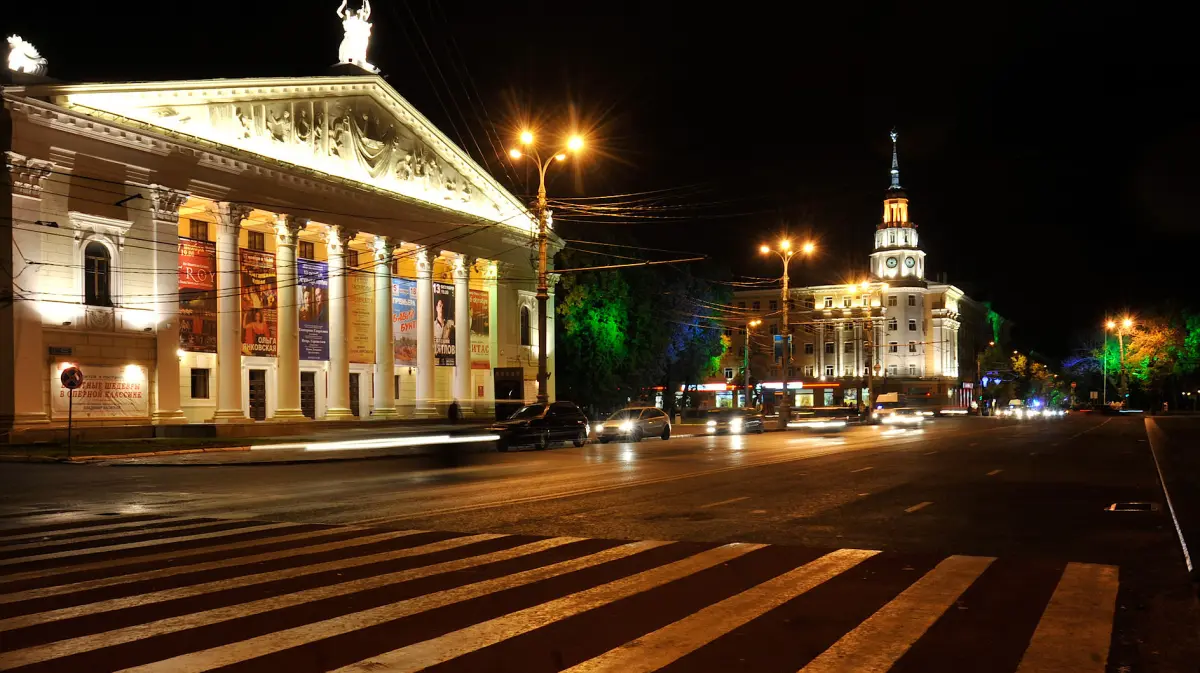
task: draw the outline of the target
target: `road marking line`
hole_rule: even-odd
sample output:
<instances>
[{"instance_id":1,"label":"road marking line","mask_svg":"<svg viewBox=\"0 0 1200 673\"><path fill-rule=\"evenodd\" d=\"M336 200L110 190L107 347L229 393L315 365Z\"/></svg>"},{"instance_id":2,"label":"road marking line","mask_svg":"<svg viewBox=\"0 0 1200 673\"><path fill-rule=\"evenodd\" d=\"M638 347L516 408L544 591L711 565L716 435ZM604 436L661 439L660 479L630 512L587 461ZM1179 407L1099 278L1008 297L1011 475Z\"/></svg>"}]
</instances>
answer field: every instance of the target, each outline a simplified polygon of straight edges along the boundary
<instances>
[{"instance_id":1,"label":"road marking line","mask_svg":"<svg viewBox=\"0 0 1200 673\"><path fill-rule=\"evenodd\" d=\"M1152 457L1154 461L1159 480L1182 550L1186 567L1189 573L1195 573L1195 568L1182 529L1176 515L1170 495L1167 489L1160 465L1157 456L1156 444L1161 444L1161 441L1155 441L1153 436L1158 435L1160 439L1164 434L1159 427L1155 419L1148 418L1144 421L1151 450Z\"/></svg>"},{"instance_id":2,"label":"road marking line","mask_svg":"<svg viewBox=\"0 0 1200 673\"><path fill-rule=\"evenodd\" d=\"M979 442L973 442L968 445L969 447L973 447L978 446Z\"/></svg>"},{"instance_id":3,"label":"road marking line","mask_svg":"<svg viewBox=\"0 0 1200 673\"><path fill-rule=\"evenodd\" d=\"M309 546L296 547L280 551L192 564L175 566L124 575L120 575L0 595L0 604L16 602L134 582L168 577L181 574L200 572L256 563L372 544L423 532L410 530L390 532ZM291 537L300 538L313 536L307 533ZM328 531L319 531L322 535Z\"/></svg>"},{"instance_id":4,"label":"road marking line","mask_svg":"<svg viewBox=\"0 0 1200 673\"><path fill-rule=\"evenodd\" d=\"M1069 562L1036 628L1029 645L1020 663L1016 673L1049 673L1061 671L1102 673L1105 669L1109 653L1116 598L1119 584L1119 572L1117 566Z\"/></svg>"},{"instance_id":5,"label":"road marking line","mask_svg":"<svg viewBox=\"0 0 1200 673\"><path fill-rule=\"evenodd\" d=\"M480 623L428 640L372 657L337 670L362 672L386 670L390 673L409 673L421 670L559 621L643 592L724 563L766 546L761 544L734 543L699 553L681 560Z\"/></svg>"},{"instance_id":6,"label":"road marking line","mask_svg":"<svg viewBox=\"0 0 1200 673\"><path fill-rule=\"evenodd\" d=\"M751 514L766 514L767 510L763 509L760 509L756 510L752 510Z\"/></svg>"},{"instance_id":7,"label":"road marking line","mask_svg":"<svg viewBox=\"0 0 1200 673\"><path fill-rule=\"evenodd\" d=\"M133 557L87 563L59 568L27 572L10 575L0 576L0 589L6 583L102 569L112 569L119 574L121 566L168 560L176 561L187 557L218 552L232 551L245 548L278 543L298 541L314 537L329 535L338 532L338 528L327 528L322 530L310 531L274 537L261 538L222 545ZM356 526L346 526L347 530L365 530ZM4 602L5 595L0 595L0 602ZM422 531L401 531L405 532L424 532Z\"/></svg>"},{"instance_id":8,"label":"road marking line","mask_svg":"<svg viewBox=\"0 0 1200 673\"><path fill-rule=\"evenodd\" d=\"M374 563L440 552L467 545L508 536L497 534L482 534L452 538L414 547L289 568L256 574L244 574L236 577L95 602L4 619L0 619L0 632L76 617L179 599L285 579L295 578L332 570L341 570Z\"/></svg>"},{"instance_id":9,"label":"road marking line","mask_svg":"<svg viewBox=\"0 0 1200 673\"><path fill-rule=\"evenodd\" d=\"M1002 472L1004 470L1000 469L995 469L989 472L988 472L986 476L994 476Z\"/></svg>"},{"instance_id":10,"label":"road marking line","mask_svg":"<svg viewBox=\"0 0 1200 673\"><path fill-rule=\"evenodd\" d=\"M1071 441L1080 436L1087 433L1102 427L1110 422L1115 419L1110 417L1101 423L1074 434L1067 438L1066 441ZM1146 420L1152 420L1151 418Z\"/></svg>"},{"instance_id":11,"label":"road marking line","mask_svg":"<svg viewBox=\"0 0 1200 673\"><path fill-rule=\"evenodd\" d=\"M701 610L671 624L568 669L566 673L595 673L611 671L622 673L648 673L659 669L844 572L879 552L874 550L840 549Z\"/></svg>"},{"instance_id":12,"label":"road marking line","mask_svg":"<svg viewBox=\"0 0 1200 673\"><path fill-rule=\"evenodd\" d=\"M122 538L164 532L173 532L204 527L211 527L229 523L231 521L209 520L203 522L184 524L143 531L134 530L128 531L117 531L71 539L44 540L1 547L0 552L4 553L29 549L36 549L40 548L110 539L116 541Z\"/></svg>"},{"instance_id":13,"label":"road marking line","mask_svg":"<svg viewBox=\"0 0 1200 673\"><path fill-rule=\"evenodd\" d=\"M566 574L623 558L671 543L658 541L646 541L626 544L596 553L501 577L477 582L318 622L304 625L176 657L125 671L124 673L181 673L211 670L325 638L355 631L398 619Z\"/></svg>"},{"instance_id":14,"label":"road marking line","mask_svg":"<svg viewBox=\"0 0 1200 673\"><path fill-rule=\"evenodd\" d=\"M188 520L197 517L167 517L156 520L142 520L83 528L69 528L6 536L0 536L0 550L7 548L7 543L18 540L42 538L52 536L115 530L133 527ZM64 538L57 541L63 543L77 541L82 538ZM149 531L164 530L161 528L154 528ZM209 523L219 523L214 520Z\"/></svg>"},{"instance_id":15,"label":"road marking line","mask_svg":"<svg viewBox=\"0 0 1200 673\"><path fill-rule=\"evenodd\" d=\"M987 557L952 556L944 560L865 621L845 635L803 668L800 673L882 673L888 670L933 624L984 571L995 559Z\"/></svg>"},{"instance_id":16,"label":"road marking line","mask_svg":"<svg viewBox=\"0 0 1200 673\"><path fill-rule=\"evenodd\" d=\"M744 496L710 503L699 506L698 509L702 509L714 507L722 505L729 504L746 500L750 498L750 496Z\"/></svg>"},{"instance_id":17,"label":"road marking line","mask_svg":"<svg viewBox=\"0 0 1200 673\"><path fill-rule=\"evenodd\" d=\"M931 451L923 453L922 455L933 455L937 453L939 453L935 450L933 451Z\"/></svg>"},{"instance_id":18,"label":"road marking line","mask_svg":"<svg viewBox=\"0 0 1200 673\"><path fill-rule=\"evenodd\" d=\"M866 471L873 469L873 467L869 466L867 467L861 468L853 470L851 470L851 473L858 473Z\"/></svg>"},{"instance_id":19,"label":"road marking line","mask_svg":"<svg viewBox=\"0 0 1200 673\"><path fill-rule=\"evenodd\" d=\"M862 497L868 496L871 494L869 493L858 493L857 496Z\"/></svg>"},{"instance_id":20,"label":"road marking line","mask_svg":"<svg viewBox=\"0 0 1200 673\"><path fill-rule=\"evenodd\" d=\"M168 633L172 633L325 599L369 590L389 585L519 557L578 541L584 538L559 537L543 540L504 550L412 569L274 596L259 600L161 619L155 621L8 652L0 660L0 671L79 653L136 641ZM171 666L160 670L174 671L178 669Z\"/></svg>"},{"instance_id":21,"label":"road marking line","mask_svg":"<svg viewBox=\"0 0 1200 673\"><path fill-rule=\"evenodd\" d=\"M907 508L904 511L907 513L912 513L920 510L934 503L930 501L925 501Z\"/></svg>"},{"instance_id":22,"label":"road marking line","mask_svg":"<svg viewBox=\"0 0 1200 673\"><path fill-rule=\"evenodd\" d=\"M267 531L286 527L295 528L299 524L287 523L272 523L194 535L164 538L137 542L88 548L6 559L0 559L0 566L71 557L105 552L144 548L190 541L216 538L240 534ZM3 578L7 580L12 578Z\"/></svg>"}]
</instances>

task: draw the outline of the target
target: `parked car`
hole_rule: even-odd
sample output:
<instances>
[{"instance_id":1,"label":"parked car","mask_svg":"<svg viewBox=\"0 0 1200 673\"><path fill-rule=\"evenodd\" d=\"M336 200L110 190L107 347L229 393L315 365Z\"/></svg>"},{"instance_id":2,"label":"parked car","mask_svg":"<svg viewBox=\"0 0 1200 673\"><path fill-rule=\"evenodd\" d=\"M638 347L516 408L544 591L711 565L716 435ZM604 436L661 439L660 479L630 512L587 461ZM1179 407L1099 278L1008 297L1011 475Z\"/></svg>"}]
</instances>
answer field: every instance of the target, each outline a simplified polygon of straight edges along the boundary
<instances>
[{"instance_id":1,"label":"parked car","mask_svg":"<svg viewBox=\"0 0 1200 673\"><path fill-rule=\"evenodd\" d=\"M664 440L669 439L671 432L671 423L666 413L656 407L635 407L618 410L602 423L596 424L594 431L599 441L603 443L624 438L630 441L637 442L646 437L659 437Z\"/></svg>"},{"instance_id":2,"label":"parked car","mask_svg":"<svg viewBox=\"0 0 1200 673\"><path fill-rule=\"evenodd\" d=\"M710 434L737 434L760 433L765 432L765 420L762 414L757 410L748 408L722 408L708 411L706 423L706 432Z\"/></svg>"},{"instance_id":3,"label":"parked car","mask_svg":"<svg viewBox=\"0 0 1200 673\"><path fill-rule=\"evenodd\" d=\"M574 402L560 401L546 404L532 404L520 408L507 419L496 423L489 427L490 431L500 435L497 445L499 451L506 451L517 445L530 445L539 450L544 450L556 441L570 441L577 447L584 446L588 437L588 419Z\"/></svg>"}]
</instances>

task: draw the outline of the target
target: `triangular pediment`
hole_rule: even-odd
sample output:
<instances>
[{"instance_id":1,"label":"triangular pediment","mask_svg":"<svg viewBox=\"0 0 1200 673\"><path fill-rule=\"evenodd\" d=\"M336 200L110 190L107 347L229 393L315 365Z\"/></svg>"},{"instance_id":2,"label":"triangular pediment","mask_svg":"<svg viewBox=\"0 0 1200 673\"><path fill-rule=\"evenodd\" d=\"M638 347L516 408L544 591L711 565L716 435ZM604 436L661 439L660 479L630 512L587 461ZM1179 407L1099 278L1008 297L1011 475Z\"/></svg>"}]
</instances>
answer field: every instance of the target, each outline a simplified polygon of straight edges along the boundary
<instances>
[{"instance_id":1,"label":"triangular pediment","mask_svg":"<svg viewBox=\"0 0 1200 673\"><path fill-rule=\"evenodd\" d=\"M86 113L124 118L174 134L254 153L262 157L347 180L443 208L529 232L532 218L522 204L377 75L342 77L183 81L172 82L57 86L50 94L55 103Z\"/></svg>"}]
</instances>

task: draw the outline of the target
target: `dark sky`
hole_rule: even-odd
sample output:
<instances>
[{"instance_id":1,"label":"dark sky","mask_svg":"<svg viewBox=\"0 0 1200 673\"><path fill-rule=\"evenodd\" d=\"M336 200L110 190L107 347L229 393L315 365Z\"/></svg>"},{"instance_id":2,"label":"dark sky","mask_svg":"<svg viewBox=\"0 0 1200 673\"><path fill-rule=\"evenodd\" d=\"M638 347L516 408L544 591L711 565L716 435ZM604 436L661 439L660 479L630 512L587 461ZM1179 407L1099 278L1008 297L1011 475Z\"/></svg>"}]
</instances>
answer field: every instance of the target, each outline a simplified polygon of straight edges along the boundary
<instances>
[{"instance_id":1,"label":"dark sky","mask_svg":"<svg viewBox=\"0 0 1200 673\"><path fill-rule=\"evenodd\" d=\"M988 3L855 5L850 3L443 3L375 0L371 57L395 88L520 194L534 188L507 178L488 132L511 138L524 115L541 117L547 132L577 122L590 130L591 151L577 173L565 170L550 186L551 196L576 197L667 189L702 220L590 224L595 229L627 227L645 244L707 252L741 273L766 276L778 270L753 254L760 242L787 227L819 236L822 253L803 280L832 283L863 273L887 180L890 127L900 130L901 173L933 275L941 273L1015 322L1018 345L1057 355L1071 347L1079 331L1098 326L1106 311L1143 310L1166 301L1197 304L1193 261L1200 238L1194 185L1200 177L1200 118L1194 105L1198 59L1191 32L1197 18L1134 8L1131 3ZM8 28L34 42L49 59L52 76L68 80L131 80L322 74L335 59L341 34L334 1L187 3L186 15L162 1L116 3L101 13L72 15L59 3L22 4Z\"/></svg>"}]
</instances>

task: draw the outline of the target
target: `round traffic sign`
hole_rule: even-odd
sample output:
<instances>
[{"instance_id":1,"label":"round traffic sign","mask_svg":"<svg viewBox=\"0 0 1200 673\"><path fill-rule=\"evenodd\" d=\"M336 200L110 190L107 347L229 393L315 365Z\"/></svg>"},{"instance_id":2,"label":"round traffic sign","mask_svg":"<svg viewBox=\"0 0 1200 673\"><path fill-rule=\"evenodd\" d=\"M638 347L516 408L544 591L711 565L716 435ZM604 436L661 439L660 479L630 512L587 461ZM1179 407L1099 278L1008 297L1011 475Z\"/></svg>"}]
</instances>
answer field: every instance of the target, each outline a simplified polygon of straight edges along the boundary
<instances>
[{"instance_id":1,"label":"round traffic sign","mask_svg":"<svg viewBox=\"0 0 1200 673\"><path fill-rule=\"evenodd\" d=\"M65 369L61 372L60 379L63 386L68 389L72 390L80 388L84 381L84 376L81 370L77 367L72 366Z\"/></svg>"}]
</instances>

